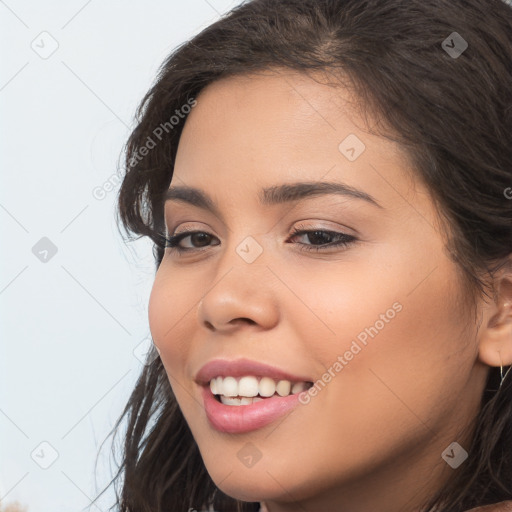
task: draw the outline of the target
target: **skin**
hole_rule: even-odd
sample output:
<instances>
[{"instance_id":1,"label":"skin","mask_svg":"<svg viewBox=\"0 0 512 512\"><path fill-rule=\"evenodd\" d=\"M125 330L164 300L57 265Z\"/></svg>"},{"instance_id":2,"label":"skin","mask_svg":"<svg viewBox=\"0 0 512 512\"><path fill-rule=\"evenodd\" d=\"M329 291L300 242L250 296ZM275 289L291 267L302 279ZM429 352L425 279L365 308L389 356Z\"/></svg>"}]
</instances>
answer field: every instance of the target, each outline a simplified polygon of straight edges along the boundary
<instances>
[{"instance_id":1,"label":"skin","mask_svg":"<svg viewBox=\"0 0 512 512\"><path fill-rule=\"evenodd\" d=\"M185 238L179 245L196 250L179 256L168 249L155 277L149 305L150 328L176 398L197 443L210 476L224 493L245 501L264 501L269 512L310 511L391 512L416 510L454 471L440 456L453 441L468 449L471 431L463 432L477 412L489 367L512 361L512 285L504 280L499 301L478 300L477 319L464 307L462 275L445 248L445 240L430 193L414 174L405 154L393 141L369 132L358 113L355 98L346 89L329 87L301 74L289 71L222 79L204 88L183 129L171 185L191 185L210 193L225 221L207 211L179 201L168 201L165 212L168 234L182 232L185 227L211 234L211 239ZM403 307L353 358L313 399L269 426L244 434L221 433L209 426L195 375L209 359L247 357L317 380L348 350L359 333L371 326L397 302ZM374 196L381 208L359 199L330 194L272 206L258 204L259 189L291 181L340 181ZM317 252L300 251L300 244L325 246L336 239L289 234L300 223L310 230L329 230L356 236L354 243ZM351 133L365 143L366 150L351 163L337 147ZM235 249L248 235L254 238L264 251L252 264L242 259ZM240 462L236 453L250 441L263 455L250 469Z\"/></svg>"}]
</instances>

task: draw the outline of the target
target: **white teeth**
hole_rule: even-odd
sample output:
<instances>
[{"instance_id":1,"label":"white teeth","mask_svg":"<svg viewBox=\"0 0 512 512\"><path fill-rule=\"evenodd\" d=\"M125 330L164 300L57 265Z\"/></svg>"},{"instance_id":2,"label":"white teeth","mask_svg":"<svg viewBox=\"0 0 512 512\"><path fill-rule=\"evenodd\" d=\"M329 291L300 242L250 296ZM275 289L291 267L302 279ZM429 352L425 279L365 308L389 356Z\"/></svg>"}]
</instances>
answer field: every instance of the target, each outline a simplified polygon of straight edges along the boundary
<instances>
[{"instance_id":1,"label":"white teeth","mask_svg":"<svg viewBox=\"0 0 512 512\"><path fill-rule=\"evenodd\" d=\"M227 397L223 395L220 395L220 399L223 404L228 405L234 406L249 405L256 402L264 400L260 397L253 397L255 398L247 397L235 398L231 397Z\"/></svg>"},{"instance_id":2,"label":"white teeth","mask_svg":"<svg viewBox=\"0 0 512 512\"><path fill-rule=\"evenodd\" d=\"M306 390L309 388L305 382L298 382L294 384L291 390L292 394L296 394Z\"/></svg>"},{"instance_id":3,"label":"white teeth","mask_svg":"<svg viewBox=\"0 0 512 512\"><path fill-rule=\"evenodd\" d=\"M228 405L241 405L241 399L239 398L234 398L222 395L220 397L223 404Z\"/></svg>"},{"instance_id":4,"label":"white teeth","mask_svg":"<svg viewBox=\"0 0 512 512\"><path fill-rule=\"evenodd\" d=\"M290 394L291 388L291 382L286 380L282 380L277 383L276 388L277 393L281 396L287 396Z\"/></svg>"},{"instance_id":5,"label":"white teeth","mask_svg":"<svg viewBox=\"0 0 512 512\"><path fill-rule=\"evenodd\" d=\"M268 377L262 377L259 383L259 392L260 396L265 397L269 397L273 396L276 390L276 386L275 382L272 378Z\"/></svg>"},{"instance_id":6,"label":"white teeth","mask_svg":"<svg viewBox=\"0 0 512 512\"><path fill-rule=\"evenodd\" d=\"M248 405L266 398L274 396L276 393L282 397L288 396L290 393L295 394L308 389L308 383L304 382L297 382L293 383L287 380L282 380L276 381L269 377L263 377L259 379L254 376L244 376L238 379L231 376L224 377L219 376L210 380L210 389L213 395L220 395L221 402L230 405Z\"/></svg>"},{"instance_id":7,"label":"white teeth","mask_svg":"<svg viewBox=\"0 0 512 512\"><path fill-rule=\"evenodd\" d=\"M226 377L223 379L222 388L222 394L228 397L234 397L238 396L239 392L238 391L238 384L237 380L233 377Z\"/></svg>"},{"instance_id":8,"label":"white teeth","mask_svg":"<svg viewBox=\"0 0 512 512\"><path fill-rule=\"evenodd\" d=\"M259 386L257 378L251 376L247 376L241 378L238 383L238 395L246 397L254 397L258 395L259 391Z\"/></svg>"}]
</instances>

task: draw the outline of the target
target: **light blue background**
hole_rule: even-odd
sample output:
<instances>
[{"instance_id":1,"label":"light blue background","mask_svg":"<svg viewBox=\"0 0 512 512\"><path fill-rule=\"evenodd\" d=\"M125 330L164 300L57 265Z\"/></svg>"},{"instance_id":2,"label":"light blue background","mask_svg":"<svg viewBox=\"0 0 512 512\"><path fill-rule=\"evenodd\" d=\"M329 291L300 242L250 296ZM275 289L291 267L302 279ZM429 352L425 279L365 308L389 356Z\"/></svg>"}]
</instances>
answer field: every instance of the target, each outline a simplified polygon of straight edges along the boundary
<instances>
[{"instance_id":1,"label":"light blue background","mask_svg":"<svg viewBox=\"0 0 512 512\"><path fill-rule=\"evenodd\" d=\"M94 506L86 508L110 480L116 466L110 456L111 437L102 448L95 476L94 464L100 445L121 413L143 365L132 352L148 337L147 304L155 269L148 242L144 241L125 245L115 226L114 205L120 181L116 175L121 150L132 126L136 106L153 81L159 65L173 48L212 22L239 2L226 0L152 1L8 1L0 3L1 65L0 74L0 164L2 184L0 194L1 265L0 270L0 497L5 505L17 501L32 512L106 511L113 502L113 492L106 493ZM31 249L44 236L57 247L57 253L42 263ZM102 200L95 198L92 191L110 181L115 189L105 193ZM56 52L44 59L32 49L31 44L44 56L58 43ZM54 448L59 456L46 470L39 465L50 463Z\"/></svg>"}]
</instances>

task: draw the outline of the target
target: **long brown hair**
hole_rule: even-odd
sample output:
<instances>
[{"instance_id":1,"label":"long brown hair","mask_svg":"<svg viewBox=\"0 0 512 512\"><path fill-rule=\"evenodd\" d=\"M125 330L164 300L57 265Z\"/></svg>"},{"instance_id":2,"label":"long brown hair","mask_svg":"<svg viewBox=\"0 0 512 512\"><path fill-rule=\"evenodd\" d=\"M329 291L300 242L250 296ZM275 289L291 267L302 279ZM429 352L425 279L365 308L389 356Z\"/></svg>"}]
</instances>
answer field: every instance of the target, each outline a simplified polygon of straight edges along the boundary
<instances>
[{"instance_id":1,"label":"long brown hair","mask_svg":"<svg viewBox=\"0 0 512 512\"><path fill-rule=\"evenodd\" d=\"M118 200L119 218L127 234L151 237L157 268L164 254L164 227L162 195L170 184L179 138L189 107L204 87L220 78L276 68L286 68L306 73L323 72L355 89L363 107L387 127L387 134L408 150L417 175L427 185L450 231L448 249L464 276L473 298L485 290L485 281L512 253L512 201L507 193L512 185L512 8L500 0L256 0L244 2L171 53L162 65L158 77L137 108L137 123L125 146L125 172ZM121 465L111 483L116 485L116 505L121 512L169 512L207 509L211 504L216 511L257 511L258 504L238 501L219 491L207 472L196 444L174 396L160 359L156 357L142 372L120 418L111 431L117 435L126 419ZM474 429L471 456L423 509L455 512L512 498L512 377L507 378L498 393L500 369L491 368ZM455 46L448 36L468 44L456 54L448 52L444 40Z\"/></svg>"}]
</instances>

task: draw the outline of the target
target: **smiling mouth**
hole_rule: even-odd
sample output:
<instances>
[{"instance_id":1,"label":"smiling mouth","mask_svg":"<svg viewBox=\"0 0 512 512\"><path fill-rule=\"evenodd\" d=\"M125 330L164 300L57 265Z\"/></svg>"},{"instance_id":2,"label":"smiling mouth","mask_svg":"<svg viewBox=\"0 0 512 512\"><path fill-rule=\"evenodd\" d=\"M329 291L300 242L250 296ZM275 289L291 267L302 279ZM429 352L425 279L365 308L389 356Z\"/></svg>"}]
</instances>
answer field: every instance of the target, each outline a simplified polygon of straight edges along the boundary
<instances>
[{"instance_id":1,"label":"smiling mouth","mask_svg":"<svg viewBox=\"0 0 512 512\"><path fill-rule=\"evenodd\" d=\"M216 401L225 405L238 406L249 405L273 397L284 397L302 392L307 390L314 385L312 382L306 381L293 382L288 380L276 380L270 377L245 376L236 378L231 376L219 376L210 380L210 389Z\"/></svg>"}]
</instances>

